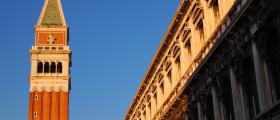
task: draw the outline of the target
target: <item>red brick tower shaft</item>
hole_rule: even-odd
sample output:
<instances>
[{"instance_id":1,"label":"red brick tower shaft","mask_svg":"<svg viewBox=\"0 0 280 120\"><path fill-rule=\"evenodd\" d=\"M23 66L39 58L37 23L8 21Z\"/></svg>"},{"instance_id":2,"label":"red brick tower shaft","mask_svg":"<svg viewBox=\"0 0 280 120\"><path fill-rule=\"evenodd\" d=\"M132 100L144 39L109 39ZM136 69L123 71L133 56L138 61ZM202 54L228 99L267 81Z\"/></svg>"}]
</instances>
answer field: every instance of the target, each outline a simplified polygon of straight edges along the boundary
<instances>
[{"instance_id":1,"label":"red brick tower shaft","mask_svg":"<svg viewBox=\"0 0 280 120\"><path fill-rule=\"evenodd\" d=\"M68 120L70 83L71 51L68 44L69 40L68 35L68 27L65 20L60 0L46 0L44 5L40 16L38 22L35 26L35 39L34 44L30 50L31 69L30 78L29 76L30 84L30 90L29 105L28 120Z\"/></svg>"}]
</instances>

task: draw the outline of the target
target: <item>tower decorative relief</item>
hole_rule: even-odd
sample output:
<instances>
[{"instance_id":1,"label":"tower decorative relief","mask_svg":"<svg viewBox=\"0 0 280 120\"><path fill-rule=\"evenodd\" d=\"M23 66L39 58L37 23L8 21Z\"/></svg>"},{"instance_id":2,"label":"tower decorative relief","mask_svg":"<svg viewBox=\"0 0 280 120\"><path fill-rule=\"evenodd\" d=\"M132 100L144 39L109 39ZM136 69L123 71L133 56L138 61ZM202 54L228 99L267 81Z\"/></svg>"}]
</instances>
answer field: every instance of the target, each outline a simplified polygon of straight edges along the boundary
<instances>
[{"instance_id":1,"label":"tower decorative relief","mask_svg":"<svg viewBox=\"0 0 280 120\"><path fill-rule=\"evenodd\" d=\"M47 39L47 40L49 43L50 44L54 43L56 39L55 38L52 33L49 33L49 35Z\"/></svg>"}]
</instances>

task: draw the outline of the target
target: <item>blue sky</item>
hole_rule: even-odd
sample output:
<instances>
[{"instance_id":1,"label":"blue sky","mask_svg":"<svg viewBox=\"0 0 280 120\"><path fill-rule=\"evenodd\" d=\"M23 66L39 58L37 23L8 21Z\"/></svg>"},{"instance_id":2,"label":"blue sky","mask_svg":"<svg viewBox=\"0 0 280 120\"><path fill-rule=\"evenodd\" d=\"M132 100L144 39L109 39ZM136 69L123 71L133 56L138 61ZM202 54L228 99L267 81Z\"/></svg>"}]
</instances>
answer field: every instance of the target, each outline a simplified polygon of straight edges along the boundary
<instances>
[{"instance_id":1,"label":"blue sky","mask_svg":"<svg viewBox=\"0 0 280 120\"><path fill-rule=\"evenodd\" d=\"M122 120L134 96L150 62L160 43L175 12L180 0L61 0L67 23L70 27L70 46L73 52L72 59L73 65L71 69L72 83L72 90L70 94L70 120ZM0 120L22 120L27 119L29 90L29 82L28 78L30 70L29 51L34 41L34 28L43 5L44 0L0 0L0 43L1 41L0 53L1 57L0 62L1 67L0 72L1 77L0 80Z\"/></svg>"}]
</instances>

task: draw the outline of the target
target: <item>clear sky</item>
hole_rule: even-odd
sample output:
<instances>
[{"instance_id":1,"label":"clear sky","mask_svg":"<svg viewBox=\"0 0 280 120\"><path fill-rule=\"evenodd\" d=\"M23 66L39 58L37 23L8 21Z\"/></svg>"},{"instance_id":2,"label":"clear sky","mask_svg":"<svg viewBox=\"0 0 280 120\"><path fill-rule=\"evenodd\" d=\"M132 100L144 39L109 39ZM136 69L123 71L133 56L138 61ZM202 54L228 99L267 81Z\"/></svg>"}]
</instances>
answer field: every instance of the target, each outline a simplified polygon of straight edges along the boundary
<instances>
[{"instance_id":1,"label":"clear sky","mask_svg":"<svg viewBox=\"0 0 280 120\"><path fill-rule=\"evenodd\" d=\"M162 39L175 12L180 0L61 0L67 23L70 27L70 46L73 52L72 59L73 65L71 69L72 83L72 90L70 94L70 120L122 120L141 82L154 54L159 46ZM29 87L29 82L28 78L30 70L29 50L34 42L34 26L38 19L44 0L0 0L0 40L1 44L0 51L0 76L0 120L26 120L28 111Z\"/></svg>"}]
</instances>

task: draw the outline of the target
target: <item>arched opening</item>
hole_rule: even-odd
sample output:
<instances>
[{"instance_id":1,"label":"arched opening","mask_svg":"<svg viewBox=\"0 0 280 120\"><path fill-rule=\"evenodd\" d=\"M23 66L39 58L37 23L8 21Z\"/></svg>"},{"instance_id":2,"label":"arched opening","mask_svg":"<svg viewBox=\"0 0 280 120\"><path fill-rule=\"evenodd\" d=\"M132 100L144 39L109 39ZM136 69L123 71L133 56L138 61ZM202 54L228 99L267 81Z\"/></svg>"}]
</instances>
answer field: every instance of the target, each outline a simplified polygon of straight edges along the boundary
<instances>
[{"instance_id":1,"label":"arched opening","mask_svg":"<svg viewBox=\"0 0 280 120\"><path fill-rule=\"evenodd\" d=\"M165 66L165 70L167 74L167 77L170 87L172 87L172 83L173 85L172 80L172 69L171 62L170 61L166 61Z\"/></svg>"},{"instance_id":2,"label":"arched opening","mask_svg":"<svg viewBox=\"0 0 280 120\"><path fill-rule=\"evenodd\" d=\"M55 73L56 71L56 66L55 62L53 62L51 63L51 67L50 71L51 73Z\"/></svg>"},{"instance_id":3,"label":"arched opening","mask_svg":"<svg viewBox=\"0 0 280 120\"><path fill-rule=\"evenodd\" d=\"M187 63L186 65L190 64L191 58L191 31L189 27L188 29L188 25L185 25L184 31L183 33L183 37L182 41L184 45L185 46L181 48L186 50L187 51L181 54L184 54L186 55L186 59L185 57Z\"/></svg>"},{"instance_id":4,"label":"arched opening","mask_svg":"<svg viewBox=\"0 0 280 120\"><path fill-rule=\"evenodd\" d=\"M160 97L161 101L160 99L161 103L162 104L164 96L165 96L165 90L164 85L165 87L164 83L164 79L163 81L164 77L162 73L159 73L158 77L158 81L160 90L159 93Z\"/></svg>"},{"instance_id":5,"label":"arched opening","mask_svg":"<svg viewBox=\"0 0 280 120\"><path fill-rule=\"evenodd\" d=\"M44 66L44 73L49 73L50 68L49 63L50 62L46 62Z\"/></svg>"},{"instance_id":6,"label":"arched opening","mask_svg":"<svg viewBox=\"0 0 280 120\"><path fill-rule=\"evenodd\" d=\"M57 73L62 73L62 63L60 61L57 66Z\"/></svg>"},{"instance_id":7,"label":"arched opening","mask_svg":"<svg viewBox=\"0 0 280 120\"><path fill-rule=\"evenodd\" d=\"M198 23L197 24L197 30L202 44L204 44L204 26L203 19L200 19Z\"/></svg>"},{"instance_id":8,"label":"arched opening","mask_svg":"<svg viewBox=\"0 0 280 120\"><path fill-rule=\"evenodd\" d=\"M159 73L158 77L158 81L161 82L162 81L164 77L162 73Z\"/></svg>"},{"instance_id":9,"label":"arched opening","mask_svg":"<svg viewBox=\"0 0 280 120\"><path fill-rule=\"evenodd\" d=\"M173 57L176 57L179 53L180 55L180 48L177 46L175 46L173 50Z\"/></svg>"},{"instance_id":10,"label":"arched opening","mask_svg":"<svg viewBox=\"0 0 280 120\"><path fill-rule=\"evenodd\" d=\"M200 3L201 2L196 2L192 9L193 11L192 16L193 20L193 24L195 27L197 36L200 38L201 45L204 46L205 42L204 41L204 12Z\"/></svg>"},{"instance_id":11,"label":"arched opening","mask_svg":"<svg viewBox=\"0 0 280 120\"><path fill-rule=\"evenodd\" d=\"M178 80L181 76L181 57L180 59L181 52L180 48L177 46L176 46L173 51L173 58L175 59L175 63L177 71L178 76L177 74L178 78L177 78Z\"/></svg>"},{"instance_id":12,"label":"arched opening","mask_svg":"<svg viewBox=\"0 0 280 120\"><path fill-rule=\"evenodd\" d=\"M37 73L43 73L43 63L41 62L40 61L37 65Z\"/></svg>"},{"instance_id":13,"label":"arched opening","mask_svg":"<svg viewBox=\"0 0 280 120\"><path fill-rule=\"evenodd\" d=\"M165 66L165 71L169 71L170 70L172 66L171 67L171 62L170 61L166 61Z\"/></svg>"}]
</instances>

